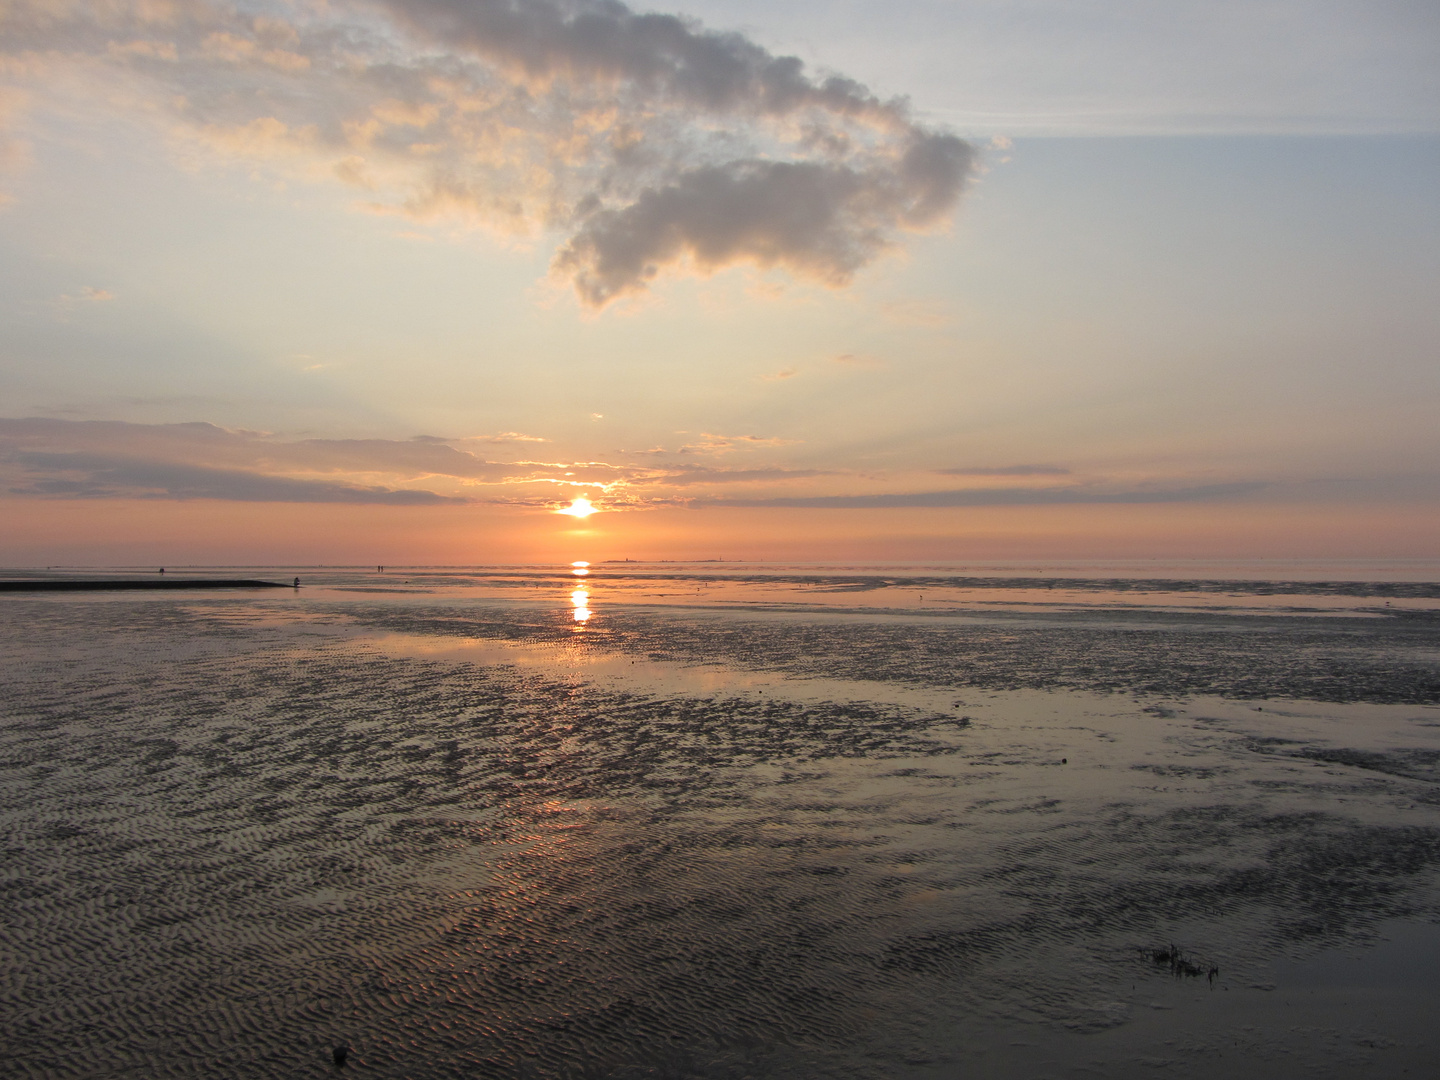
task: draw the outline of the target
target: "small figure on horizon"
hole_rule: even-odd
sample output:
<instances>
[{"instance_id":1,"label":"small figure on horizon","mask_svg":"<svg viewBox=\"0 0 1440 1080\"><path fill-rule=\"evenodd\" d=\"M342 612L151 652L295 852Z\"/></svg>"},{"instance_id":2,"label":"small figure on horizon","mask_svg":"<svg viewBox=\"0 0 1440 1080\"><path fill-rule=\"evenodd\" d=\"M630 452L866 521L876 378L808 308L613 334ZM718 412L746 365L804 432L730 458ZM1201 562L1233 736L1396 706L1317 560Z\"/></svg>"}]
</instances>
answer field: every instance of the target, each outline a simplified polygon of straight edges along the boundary
<instances>
[{"instance_id":1,"label":"small figure on horizon","mask_svg":"<svg viewBox=\"0 0 1440 1080\"><path fill-rule=\"evenodd\" d=\"M293 587L298 589L300 585L300 580L297 575L294 579Z\"/></svg>"},{"instance_id":2,"label":"small figure on horizon","mask_svg":"<svg viewBox=\"0 0 1440 1080\"><path fill-rule=\"evenodd\" d=\"M164 575L165 574L165 570L163 567L159 569L159 573L160 575Z\"/></svg>"}]
</instances>

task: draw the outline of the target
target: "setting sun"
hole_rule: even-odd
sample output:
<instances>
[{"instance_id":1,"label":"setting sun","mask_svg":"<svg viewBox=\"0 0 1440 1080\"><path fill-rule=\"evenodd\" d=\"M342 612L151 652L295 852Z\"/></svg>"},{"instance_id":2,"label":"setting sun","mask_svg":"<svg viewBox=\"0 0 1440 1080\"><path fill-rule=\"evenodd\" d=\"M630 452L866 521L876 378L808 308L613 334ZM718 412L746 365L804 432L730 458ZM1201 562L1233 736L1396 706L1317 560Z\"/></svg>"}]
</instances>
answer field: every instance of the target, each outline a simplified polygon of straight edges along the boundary
<instances>
[{"instance_id":1,"label":"setting sun","mask_svg":"<svg viewBox=\"0 0 1440 1080\"><path fill-rule=\"evenodd\" d=\"M597 512L597 508L592 504L588 498L582 496L574 499L570 505L555 512L583 519Z\"/></svg>"}]
</instances>

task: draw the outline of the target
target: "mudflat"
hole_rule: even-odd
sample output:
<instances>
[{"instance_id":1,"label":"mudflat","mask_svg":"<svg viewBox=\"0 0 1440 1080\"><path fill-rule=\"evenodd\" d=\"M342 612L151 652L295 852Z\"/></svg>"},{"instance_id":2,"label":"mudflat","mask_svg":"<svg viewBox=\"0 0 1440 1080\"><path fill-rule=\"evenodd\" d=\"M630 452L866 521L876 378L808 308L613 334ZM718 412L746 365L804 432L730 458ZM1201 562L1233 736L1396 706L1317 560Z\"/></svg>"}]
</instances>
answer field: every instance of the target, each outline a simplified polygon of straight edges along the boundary
<instances>
[{"instance_id":1,"label":"mudflat","mask_svg":"<svg viewBox=\"0 0 1440 1080\"><path fill-rule=\"evenodd\" d=\"M332 1048L348 1046L347 1072L376 1077L1041 1077L1430 1075L1440 1063L1432 1022L1440 985L1440 588L1424 582L991 577L928 571L705 570L625 566L578 576L556 570L308 574L304 593L6 596L0 600L0 813L5 1063L19 1077L301 1076L333 1073Z\"/></svg>"},{"instance_id":2,"label":"mudflat","mask_svg":"<svg viewBox=\"0 0 1440 1080\"><path fill-rule=\"evenodd\" d=\"M156 577L141 579L137 578L47 579L36 576L29 579L11 580L0 580L0 592L24 592L29 593L99 591L174 590L194 589L279 588L290 587L281 583L250 579L220 579L200 578L184 579Z\"/></svg>"}]
</instances>

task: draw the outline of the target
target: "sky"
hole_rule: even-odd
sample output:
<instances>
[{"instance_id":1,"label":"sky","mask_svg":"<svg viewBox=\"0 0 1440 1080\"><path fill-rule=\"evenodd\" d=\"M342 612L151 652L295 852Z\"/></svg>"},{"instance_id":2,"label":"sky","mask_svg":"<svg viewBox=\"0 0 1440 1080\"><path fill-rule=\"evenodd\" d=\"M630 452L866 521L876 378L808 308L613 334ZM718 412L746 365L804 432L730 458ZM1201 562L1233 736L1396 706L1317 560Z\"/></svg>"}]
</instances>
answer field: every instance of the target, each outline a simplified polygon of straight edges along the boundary
<instances>
[{"instance_id":1,"label":"sky","mask_svg":"<svg viewBox=\"0 0 1440 1080\"><path fill-rule=\"evenodd\" d=\"M1440 7L1420 0L1077 0L689 1L654 9L601 0L0 0L0 564L455 564L608 559L925 560L1440 558Z\"/></svg>"}]
</instances>

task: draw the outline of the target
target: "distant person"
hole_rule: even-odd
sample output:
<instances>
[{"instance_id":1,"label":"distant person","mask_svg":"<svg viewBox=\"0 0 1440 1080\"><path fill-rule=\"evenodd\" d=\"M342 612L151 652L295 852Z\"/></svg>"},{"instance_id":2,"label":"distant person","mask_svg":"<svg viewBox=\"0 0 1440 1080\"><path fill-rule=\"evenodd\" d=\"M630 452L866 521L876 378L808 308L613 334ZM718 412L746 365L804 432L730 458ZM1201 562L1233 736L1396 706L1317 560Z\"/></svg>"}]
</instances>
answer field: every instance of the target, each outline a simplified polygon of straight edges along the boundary
<instances>
[{"instance_id":1,"label":"distant person","mask_svg":"<svg viewBox=\"0 0 1440 1080\"><path fill-rule=\"evenodd\" d=\"M298 576L296 576L293 583L294 587L298 589L300 585L300 580Z\"/></svg>"},{"instance_id":2,"label":"distant person","mask_svg":"<svg viewBox=\"0 0 1440 1080\"><path fill-rule=\"evenodd\" d=\"M163 567L159 569L159 573L160 575L164 575L165 574L165 570Z\"/></svg>"}]
</instances>

